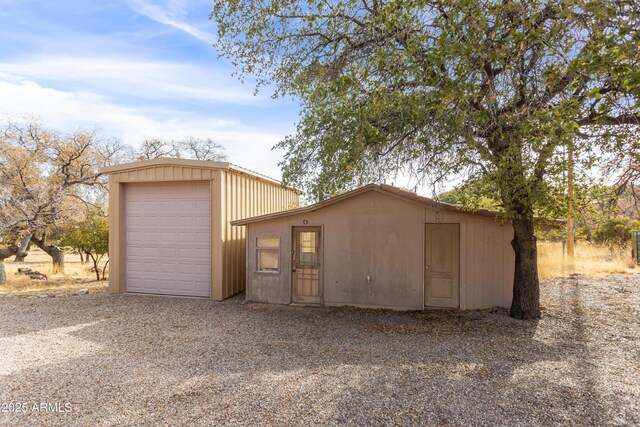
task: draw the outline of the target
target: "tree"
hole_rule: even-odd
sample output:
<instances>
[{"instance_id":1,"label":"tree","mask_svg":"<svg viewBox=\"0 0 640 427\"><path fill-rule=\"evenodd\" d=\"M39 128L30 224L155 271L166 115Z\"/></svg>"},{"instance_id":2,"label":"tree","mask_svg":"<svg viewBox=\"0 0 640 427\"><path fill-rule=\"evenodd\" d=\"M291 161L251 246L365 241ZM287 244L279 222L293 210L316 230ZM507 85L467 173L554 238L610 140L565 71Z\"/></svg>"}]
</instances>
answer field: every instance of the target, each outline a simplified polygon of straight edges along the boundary
<instances>
[{"instance_id":1,"label":"tree","mask_svg":"<svg viewBox=\"0 0 640 427\"><path fill-rule=\"evenodd\" d=\"M17 236L31 235L30 241L52 257L54 271L64 272L64 251L49 239L51 234L61 227L75 220L82 207L95 201L95 190L104 186L104 182L98 170L103 165L108 164L117 151L110 145L103 145L101 151L93 133L87 132L80 132L64 135L51 130L44 129L39 123L32 121L18 124L10 123L0 134L0 229Z\"/></svg>"},{"instance_id":2,"label":"tree","mask_svg":"<svg viewBox=\"0 0 640 427\"><path fill-rule=\"evenodd\" d=\"M101 269L100 264L104 256L108 254L109 238L108 218L101 210L95 209L91 209L87 214L86 218L66 229L60 242L61 246L69 246L74 248L78 248L92 260L93 266L97 280L105 280L106 271L108 260L104 263Z\"/></svg>"},{"instance_id":3,"label":"tree","mask_svg":"<svg viewBox=\"0 0 640 427\"><path fill-rule=\"evenodd\" d=\"M612 251L616 248L621 248L628 244L632 238L632 231L636 231L640 230L640 221L636 219L632 219L621 217L610 219L597 226L592 235L592 239L596 243L607 245Z\"/></svg>"},{"instance_id":4,"label":"tree","mask_svg":"<svg viewBox=\"0 0 640 427\"><path fill-rule=\"evenodd\" d=\"M222 161L227 158L223 146L208 138L204 139L200 139L192 137L187 137L179 140L168 140L156 138L145 139L139 149L135 150L133 156L136 160L148 160L162 157L183 158L211 161Z\"/></svg>"},{"instance_id":5,"label":"tree","mask_svg":"<svg viewBox=\"0 0 640 427\"><path fill-rule=\"evenodd\" d=\"M503 210L499 200L499 194L497 185L492 181L485 179L476 179L478 180L469 181L449 191L439 194L437 198L440 201L451 204L470 211L481 209L487 209L502 212Z\"/></svg>"},{"instance_id":6,"label":"tree","mask_svg":"<svg viewBox=\"0 0 640 427\"><path fill-rule=\"evenodd\" d=\"M21 255L20 248L14 244L10 244L7 248L0 248L0 285L5 284L7 279L4 264L4 259L8 258L15 255Z\"/></svg>"},{"instance_id":7,"label":"tree","mask_svg":"<svg viewBox=\"0 0 640 427\"><path fill-rule=\"evenodd\" d=\"M545 200L545 180L566 170L561 148L572 142L576 158L588 163L607 151L617 149L638 124L640 82L639 61L640 23L637 3L623 0L569 0L516 2L420 0L403 1L379 0L306 1L216 0L211 15L218 25L217 49L235 64L240 75L255 75L259 87L274 82L277 95L295 95L302 101L302 111L296 134L277 145L286 150L282 173L287 184L304 187L317 198L401 171L424 181L442 181L461 173L472 178L483 177L496 181L505 215L514 227L515 272L511 316L522 319L540 317L534 203Z\"/></svg>"},{"instance_id":8,"label":"tree","mask_svg":"<svg viewBox=\"0 0 640 427\"><path fill-rule=\"evenodd\" d=\"M23 262L28 254L30 248L31 242L32 233L27 232L21 239L18 246L20 250L20 254L17 254L14 260L16 262Z\"/></svg>"}]
</instances>

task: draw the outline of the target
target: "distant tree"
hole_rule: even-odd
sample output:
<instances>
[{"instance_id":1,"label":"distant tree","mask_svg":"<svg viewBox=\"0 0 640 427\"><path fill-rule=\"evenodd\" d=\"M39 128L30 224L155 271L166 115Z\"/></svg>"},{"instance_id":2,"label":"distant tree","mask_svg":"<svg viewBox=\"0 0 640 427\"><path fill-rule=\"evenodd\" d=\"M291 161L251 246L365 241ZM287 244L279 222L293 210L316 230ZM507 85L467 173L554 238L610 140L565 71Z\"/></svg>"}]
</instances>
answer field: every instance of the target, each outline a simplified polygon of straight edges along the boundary
<instances>
[{"instance_id":1,"label":"distant tree","mask_svg":"<svg viewBox=\"0 0 640 427\"><path fill-rule=\"evenodd\" d=\"M224 147L210 139L201 139L193 137L187 137L179 140L168 140L155 138L145 139L140 147L134 150L134 158L137 160L148 160L163 157L182 158L211 161L224 161L227 157L224 151Z\"/></svg>"},{"instance_id":2,"label":"distant tree","mask_svg":"<svg viewBox=\"0 0 640 427\"><path fill-rule=\"evenodd\" d=\"M522 319L540 317L534 206L548 198L545 180L566 170L564 148L573 143L575 163L596 161L605 152L618 150L639 126L640 72L640 11L635 1L594 0L468 1L423 0L411 1L364 0L316 1L215 0L212 15L218 28L217 49L236 64L239 74L256 76L259 86L275 82L277 95L296 95L302 102L302 112L296 135L287 138L277 146L285 150L283 176L287 184L305 188L318 200L334 192L403 171L420 180L442 181L461 174L494 180L499 189L500 203L514 228L515 270L511 316Z\"/></svg>"},{"instance_id":3,"label":"distant tree","mask_svg":"<svg viewBox=\"0 0 640 427\"><path fill-rule=\"evenodd\" d=\"M495 182L484 179L471 180L449 191L440 194L437 198L440 201L452 204L469 211L480 209L487 209L502 212L503 210L499 198L499 190Z\"/></svg>"},{"instance_id":4,"label":"distant tree","mask_svg":"<svg viewBox=\"0 0 640 427\"><path fill-rule=\"evenodd\" d=\"M108 218L101 210L95 209L91 209L87 214L86 218L79 222L68 227L63 233L60 243L61 246L69 246L74 248L78 248L92 260L93 266L97 280L105 280L108 259L101 268L100 264L106 254L108 256L109 242L109 235Z\"/></svg>"},{"instance_id":5,"label":"distant tree","mask_svg":"<svg viewBox=\"0 0 640 427\"><path fill-rule=\"evenodd\" d=\"M640 221L622 217L610 219L598 225L592 233L592 240L596 243L603 244L609 246L611 250L618 248L622 248L630 242L632 237L632 231L640 231Z\"/></svg>"},{"instance_id":6,"label":"distant tree","mask_svg":"<svg viewBox=\"0 0 640 427\"><path fill-rule=\"evenodd\" d=\"M84 206L95 204L97 192L106 185L99 171L100 167L109 163L117 151L112 146L99 144L92 132L79 132L71 134L62 134L44 128L36 121L17 124L9 123L0 133L0 228L18 239L30 235L30 241L52 257L54 271L64 272L64 251L49 238L56 230L77 219Z\"/></svg>"}]
</instances>

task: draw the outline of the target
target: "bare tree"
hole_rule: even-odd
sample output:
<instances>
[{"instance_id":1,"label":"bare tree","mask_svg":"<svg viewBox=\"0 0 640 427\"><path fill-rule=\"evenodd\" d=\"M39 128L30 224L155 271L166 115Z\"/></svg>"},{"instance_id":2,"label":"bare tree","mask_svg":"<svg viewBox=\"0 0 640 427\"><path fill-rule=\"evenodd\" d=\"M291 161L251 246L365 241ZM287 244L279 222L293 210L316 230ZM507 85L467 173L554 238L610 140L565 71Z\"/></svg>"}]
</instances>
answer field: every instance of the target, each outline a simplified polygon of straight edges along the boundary
<instances>
[{"instance_id":1,"label":"bare tree","mask_svg":"<svg viewBox=\"0 0 640 427\"><path fill-rule=\"evenodd\" d=\"M31 235L30 241L52 257L54 271L64 271L64 251L48 239L52 232L66 223L75 220L82 204L92 203L90 194L106 187L99 171L100 167L109 162L112 156L119 151L112 148L100 150L95 135L91 132L79 132L65 135L43 128L36 120L24 123L9 123L0 134L0 228L17 236Z\"/></svg>"},{"instance_id":2,"label":"bare tree","mask_svg":"<svg viewBox=\"0 0 640 427\"><path fill-rule=\"evenodd\" d=\"M157 138L145 139L139 149L135 150L134 157L137 160L146 160L164 157L181 158L212 161L221 161L226 160L227 156L224 152L224 147L209 138L202 139L193 137L186 137L179 140L168 140Z\"/></svg>"},{"instance_id":3,"label":"bare tree","mask_svg":"<svg viewBox=\"0 0 640 427\"><path fill-rule=\"evenodd\" d=\"M136 160L147 160L165 157L180 157L179 152L173 144L172 141L168 141L156 138L145 139L140 147L135 154Z\"/></svg>"},{"instance_id":4,"label":"bare tree","mask_svg":"<svg viewBox=\"0 0 640 427\"><path fill-rule=\"evenodd\" d=\"M227 159L223 146L215 142L211 138L201 139L189 137L176 142L176 148L186 157L198 160L215 161L223 161Z\"/></svg>"}]
</instances>

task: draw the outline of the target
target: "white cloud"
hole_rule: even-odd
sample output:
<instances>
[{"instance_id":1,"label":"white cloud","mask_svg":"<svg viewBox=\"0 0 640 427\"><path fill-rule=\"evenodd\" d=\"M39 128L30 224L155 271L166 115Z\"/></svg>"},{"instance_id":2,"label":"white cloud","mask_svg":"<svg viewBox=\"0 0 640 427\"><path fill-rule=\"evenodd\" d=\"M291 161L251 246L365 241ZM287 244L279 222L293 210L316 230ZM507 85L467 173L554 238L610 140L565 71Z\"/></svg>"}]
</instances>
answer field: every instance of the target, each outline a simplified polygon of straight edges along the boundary
<instances>
[{"instance_id":1,"label":"white cloud","mask_svg":"<svg viewBox=\"0 0 640 427\"><path fill-rule=\"evenodd\" d=\"M214 40L213 32L209 33L185 21L186 16L188 15L189 9L186 3L178 0L167 0L159 4L146 0L128 0L128 3L134 11L151 19L159 23L170 26L208 44L212 44Z\"/></svg>"},{"instance_id":2,"label":"white cloud","mask_svg":"<svg viewBox=\"0 0 640 427\"><path fill-rule=\"evenodd\" d=\"M206 67L185 63L157 60L148 60L116 55L100 57L84 56L57 56L33 56L14 58L10 62L0 63L0 72L36 81L72 82L91 86L94 90L112 95L138 96L147 99L193 100L211 102L221 102L246 105L253 105L270 99L263 95L254 96L253 89L250 85L244 85L230 76L230 70L219 66Z\"/></svg>"},{"instance_id":3,"label":"white cloud","mask_svg":"<svg viewBox=\"0 0 640 427\"><path fill-rule=\"evenodd\" d=\"M225 146L231 162L276 178L281 176L277 163L283 154L270 148L281 139L284 135L253 128L241 122L213 118L207 115L168 109L149 107L134 107L119 105L104 97L90 92L72 92L45 87L33 81L10 75L0 73L0 99L12 101L0 103L0 120L17 119L26 116L35 116L40 118L44 125L64 131L71 131L79 129L96 129L103 137L116 137L129 144L137 145L146 137L178 138L184 136L209 137Z\"/></svg>"}]
</instances>

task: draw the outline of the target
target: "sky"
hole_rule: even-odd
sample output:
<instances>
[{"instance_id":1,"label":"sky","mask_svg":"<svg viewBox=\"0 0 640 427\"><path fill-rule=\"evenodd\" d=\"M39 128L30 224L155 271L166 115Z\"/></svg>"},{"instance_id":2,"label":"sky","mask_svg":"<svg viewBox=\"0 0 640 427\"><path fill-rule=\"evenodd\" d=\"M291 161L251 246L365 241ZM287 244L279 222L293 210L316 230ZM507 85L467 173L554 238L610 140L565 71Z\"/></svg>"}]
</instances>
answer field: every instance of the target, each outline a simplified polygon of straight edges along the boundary
<instances>
[{"instance_id":1,"label":"sky","mask_svg":"<svg viewBox=\"0 0 640 427\"><path fill-rule=\"evenodd\" d=\"M178 138L188 136L210 138L223 145L231 162L278 179L282 176L278 164L284 153L271 148L284 137L294 132L300 106L294 99L271 99L271 91L265 90L255 95L255 86L250 79L242 83L232 75L234 69L228 61L220 59L212 45L215 39L215 23L208 19L213 3L209 0L55 0L0 0L0 121L37 117L45 126L64 132L93 129L102 138L117 138L136 147L146 138Z\"/></svg>"}]
</instances>

